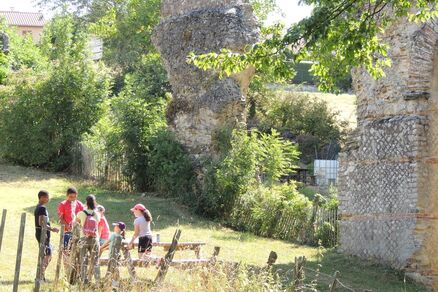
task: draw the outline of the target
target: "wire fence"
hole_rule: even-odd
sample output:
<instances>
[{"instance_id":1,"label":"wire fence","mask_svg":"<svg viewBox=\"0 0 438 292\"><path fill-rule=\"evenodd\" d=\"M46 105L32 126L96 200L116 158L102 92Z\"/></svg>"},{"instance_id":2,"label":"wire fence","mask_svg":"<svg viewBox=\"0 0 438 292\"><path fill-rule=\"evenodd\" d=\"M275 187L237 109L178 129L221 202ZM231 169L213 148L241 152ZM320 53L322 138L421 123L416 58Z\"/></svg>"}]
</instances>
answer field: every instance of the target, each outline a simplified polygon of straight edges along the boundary
<instances>
[{"instance_id":1,"label":"wire fence","mask_svg":"<svg viewBox=\"0 0 438 292\"><path fill-rule=\"evenodd\" d=\"M264 210L263 214L277 214L274 216L268 216L269 218L254 218L251 214L251 209L247 208L248 215L240 212L238 218L233 218L231 223L232 227L242 230L251 232L257 235L263 236L271 238L276 238L298 243L315 245L320 244L326 247L333 247L338 244L339 232L339 222L340 218L337 207L329 208L323 208L316 205L312 207L303 209L299 211L287 208L279 209L273 206L269 206Z\"/></svg>"},{"instance_id":2,"label":"wire fence","mask_svg":"<svg viewBox=\"0 0 438 292\"><path fill-rule=\"evenodd\" d=\"M306 244L318 244L318 240L322 240L322 244L327 247L336 246L338 242L339 224L338 208L322 208L316 203L313 207L299 211L286 208L280 210L272 206L266 207L265 214L276 214L275 219L267 223L263 220L255 220L249 213L239 218L236 228L246 230L265 237L281 239ZM95 180L104 185L116 190L125 191L134 191L135 189L132 178L125 171L127 163L125 157L116 157L105 152L93 150L82 144L77 144L74 151L75 155L72 170L74 174L79 175L86 178Z\"/></svg>"},{"instance_id":3,"label":"wire fence","mask_svg":"<svg viewBox=\"0 0 438 292\"><path fill-rule=\"evenodd\" d=\"M120 157L115 157L105 152L97 151L90 148L82 144L76 144L74 150L74 155L72 169L71 169L73 173L82 177L95 180L104 185L110 186L113 189L124 191L133 191L134 189L131 177L125 172L126 162L126 158L122 156Z\"/></svg>"}]
</instances>

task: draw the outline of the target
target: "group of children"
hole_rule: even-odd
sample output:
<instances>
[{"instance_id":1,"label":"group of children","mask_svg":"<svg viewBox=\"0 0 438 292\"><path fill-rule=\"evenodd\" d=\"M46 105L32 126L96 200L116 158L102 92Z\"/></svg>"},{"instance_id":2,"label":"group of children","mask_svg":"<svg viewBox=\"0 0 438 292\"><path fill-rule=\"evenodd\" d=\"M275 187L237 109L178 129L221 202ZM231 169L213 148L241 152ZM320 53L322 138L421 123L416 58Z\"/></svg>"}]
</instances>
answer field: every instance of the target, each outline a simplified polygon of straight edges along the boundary
<instances>
[{"instance_id":1,"label":"group of children","mask_svg":"<svg viewBox=\"0 0 438 292\"><path fill-rule=\"evenodd\" d=\"M116 238L121 237L125 239L126 224L122 222L113 223L114 229L110 236L110 228L107 220L105 216L105 209L102 205L98 205L94 195L88 195L86 198L86 205L82 204L77 198L78 192L74 187L68 187L66 194L66 199L59 203L57 210L59 224L64 225L63 252L66 259L71 254L69 251L73 228L76 224L80 226L80 238L78 244L80 248L80 257L81 261L80 276L83 282L87 282L87 264L90 259L95 268L95 273L96 277L100 276L98 270L99 257L104 249L109 249L111 251ZM131 250L134 246L135 241L138 237L138 254L140 259L145 254L149 254L152 248L152 235L151 228L152 216L149 210L142 204L136 204L131 210L135 217L134 224L134 234L127 247ZM49 213L46 206L50 200L49 193L42 189L38 194L38 198L39 202L34 211L35 221L35 236L40 246L41 240L42 227L45 223L47 227L47 235L44 245L45 255L42 267L42 276L44 280L44 272L50 262L53 248L50 242L50 236L51 232L58 233L59 229L51 226L49 218ZM66 260L64 260L66 271L68 267Z\"/></svg>"}]
</instances>

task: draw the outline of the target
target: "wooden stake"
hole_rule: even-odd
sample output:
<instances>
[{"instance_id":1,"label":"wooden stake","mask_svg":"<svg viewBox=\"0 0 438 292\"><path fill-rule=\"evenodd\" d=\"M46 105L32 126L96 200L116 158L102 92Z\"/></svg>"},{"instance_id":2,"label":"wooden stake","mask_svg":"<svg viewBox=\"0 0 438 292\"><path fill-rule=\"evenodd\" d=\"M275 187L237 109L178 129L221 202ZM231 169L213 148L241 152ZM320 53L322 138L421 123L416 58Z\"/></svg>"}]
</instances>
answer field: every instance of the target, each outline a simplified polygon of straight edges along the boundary
<instances>
[{"instance_id":1,"label":"wooden stake","mask_svg":"<svg viewBox=\"0 0 438 292\"><path fill-rule=\"evenodd\" d=\"M20 272L21 264L22 253L23 249L24 237L25 228L26 220L26 213L22 213L21 218L19 236L17 252L16 263L15 268L15 272L13 286L13 292L17 292L18 290Z\"/></svg>"},{"instance_id":2,"label":"wooden stake","mask_svg":"<svg viewBox=\"0 0 438 292\"><path fill-rule=\"evenodd\" d=\"M271 267L276 261L278 257L276 252L272 251L271 251L269 255L267 263L268 267Z\"/></svg>"},{"instance_id":3,"label":"wooden stake","mask_svg":"<svg viewBox=\"0 0 438 292\"><path fill-rule=\"evenodd\" d=\"M167 273L169 266L173 259L181 233L181 229L177 229L175 233L173 238L172 243L169 249L160 265L160 269L155 279L154 284L157 285L161 284L161 283L164 279Z\"/></svg>"},{"instance_id":4,"label":"wooden stake","mask_svg":"<svg viewBox=\"0 0 438 292\"><path fill-rule=\"evenodd\" d=\"M2 242L5 226L6 217L7 211L6 209L3 209L1 222L0 229L0 252L2 247Z\"/></svg>"},{"instance_id":5,"label":"wooden stake","mask_svg":"<svg viewBox=\"0 0 438 292\"><path fill-rule=\"evenodd\" d=\"M39 252L37 264L37 269L35 283L34 292L39 292L42 279L42 273L44 262L45 252L46 248L47 232L47 217L44 217L44 220L41 227L41 234L40 239Z\"/></svg>"},{"instance_id":6,"label":"wooden stake","mask_svg":"<svg viewBox=\"0 0 438 292\"><path fill-rule=\"evenodd\" d=\"M78 224L76 224L73 229L72 232L72 236L69 243L70 249L69 262L70 265L68 275L69 283L71 284L75 284L79 275L80 271L78 267L79 254L79 250L78 243L80 235L80 228Z\"/></svg>"},{"instance_id":7,"label":"wooden stake","mask_svg":"<svg viewBox=\"0 0 438 292\"><path fill-rule=\"evenodd\" d=\"M135 267L132 260L130 253L130 252L126 247L123 252L124 253L124 257L127 264L128 270L128 272L130 276L132 281L135 281L136 276Z\"/></svg>"},{"instance_id":8,"label":"wooden stake","mask_svg":"<svg viewBox=\"0 0 438 292\"><path fill-rule=\"evenodd\" d=\"M121 247L122 240L121 236L117 236L113 244L113 248L110 250L110 254L107 271L105 277L105 283L108 289L114 281L113 280L118 282L119 268L120 251Z\"/></svg>"},{"instance_id":9,"label":"wooden stake","mask_svg":"<svg viewBox=\"0 0 438 292\"><path fill-rule=\"evenodd\" d=\"M60 273L61 267L63 254L64 248L64 241L65 225L61 225L60 232L60 238L58 252L58 256L56 265L56 269L54 283L54 291L57 291L58 281L59 283Z\"/></svg>"},{"instance_id":10,"label":"wooden stake","mask_svg":"<svg viewBox=\"0 0 438 292\"><path fill-rule=\"evenodd\" d=\"M305 276L304 271L304 267L306 262L306 258L304 256L302 257L295 257L294 276L294 290L297 291L301 291L301 288L303 285L304 280Z\"/></svg>"},{"instance_id":11,"label":"wooden stake","mask_svg":"<svg viewBox=\"0 0 438 292\"><path fill-rule=\"evenodd\" d=\"M217 255L218 256L220 252L220 248L219 246L215 246L214 249L214 251L212 257L210 259L209 264L215 264L217 259Z\"/></svg>"},{"instance_id":12,"label":"wooden stake","mask_svg":"<svg viewBox=\"0 0 438 292\"><path fill-rule=\"evenodd\" d=\"M339 271L336 271L334 275L334 278L331 286L330 287L330 292L334 292L336 290L336 286L338 281L337 279L339 276Z\"/></svg>"}]
</instances>

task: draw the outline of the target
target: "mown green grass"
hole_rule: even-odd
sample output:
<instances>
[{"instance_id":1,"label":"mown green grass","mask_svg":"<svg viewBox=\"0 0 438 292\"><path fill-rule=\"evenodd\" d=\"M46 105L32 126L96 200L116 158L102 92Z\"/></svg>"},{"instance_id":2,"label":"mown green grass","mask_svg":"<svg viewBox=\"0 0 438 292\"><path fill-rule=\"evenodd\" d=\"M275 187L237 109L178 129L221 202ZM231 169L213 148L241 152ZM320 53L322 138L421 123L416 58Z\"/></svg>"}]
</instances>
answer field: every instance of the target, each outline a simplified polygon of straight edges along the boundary
<instances>
[{"instance_id":1,"label":"mown green grass","mask_svg":"<svg viewBox=\"0 0 438 292\"><path fill-rule=\"evenodd\" d=\"M54 174L32 169L0 164L0 207L8 210L5 235L1 252L0 277L0 291L11 291L17 246L20 214L23 212L27 213L27 220L19 291L31 291L35 276L37 256L37 244L34 236L33 209L37 202L36 196L38 191L43 188L48 190L52 197L48 208L54 222L57 203L63 199L66 188L71 184L79 188L79 196L82 202L87 194L95 193L100 204L106 206L108 221L126 221L128 230L128 238L132 233L132 225L133 217L128 210L137 202L143 203L151 210L154 217L153 231L161 234L161 241L170 241L176 228L182 229L181 241L204 241L208 244L202 251L203 257L209 257L215 246L221 246L220 260L240 262L263 267L271 250L278 252L278 260L275 268L281 270L283 274L289 275L295 257L304 255L308 260L308 267L315 270L320 263L322 272L332 275L336 270L340 271L342 282L358 290L369 289L376 291L425 291L423 287L409 282L403 283L403 275L390 269L351 257L344 256L332 251L325 251L322 260L318 261L318 249L282 241L263 238L246 233L237 232L194 215L186 208L171 200L144 195L107 191L90 183L77 178ZM184 281L184 274L171 268L166 281ZM50 281L54 278L55 262L51 262L47 274L48 282L42 288L48 290L51 286ZM140 277L152 279L158 271L153 267L140 271ZM178 258L193 258L194 254L189 251L176 253ZM321 279L321 289L326 290L329 279ZM59 238L55 235L51 243L58 245ZM163 254L161 250L155 249L154 254ZM307 276L313 276L310 271ZM57 251L53 254L56 258Z\"/></svg>"}]
</instances>

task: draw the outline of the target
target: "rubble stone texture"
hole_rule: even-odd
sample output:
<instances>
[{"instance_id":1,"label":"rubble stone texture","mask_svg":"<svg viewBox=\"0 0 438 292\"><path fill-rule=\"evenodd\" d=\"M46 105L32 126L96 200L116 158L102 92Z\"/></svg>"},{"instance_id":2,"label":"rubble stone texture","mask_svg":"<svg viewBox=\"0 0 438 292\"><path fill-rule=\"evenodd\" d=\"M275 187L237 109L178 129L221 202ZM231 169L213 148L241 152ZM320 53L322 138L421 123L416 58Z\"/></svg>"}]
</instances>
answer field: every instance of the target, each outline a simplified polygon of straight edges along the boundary
<instances>
[{"instance_id":1,"label":"rubble stone texture","mask_svg":"<svg viewBox=\"0 0 438 292\"><path fill-rule=\"evenodd\" d=\"M254 44L258 39L259 30L257 20L253 14L251 6L239 0L164 0L162 8L162 20L154 32L153 42L161 54L173 90L174 100L168 110L168 119L171 129L175 132L178 139L195 158L204 157L214 155L214 138L217 131L224 127L234 127L245 120L245 95L252 73L250 69L229 78L219 79L218 74L212 71L204 71L186 63L190 51L199 54L213 52L218 52L224 48L237 52L242 52L247 45Z\"/></svg>"},{"instance_id":2,"label":"rubble stone texture","mask_svg":"<svg viewBox=\"0 0 438 292\"><path fill-rule=\"evenodd\" d=\"M339 185L341 205L340 248L343 252L366 258L371 258L406 271L408 275L438 290L438 20L434 19L425 24L418 24L401 21L386 32L384 38L391 46L390 55L394 65L386 70L386 77L376 81L360 68L354 72L354 88L357 94L358 126L354 134L350 137L346 148L340 158Z\"/></svg>"}]
</instances>

